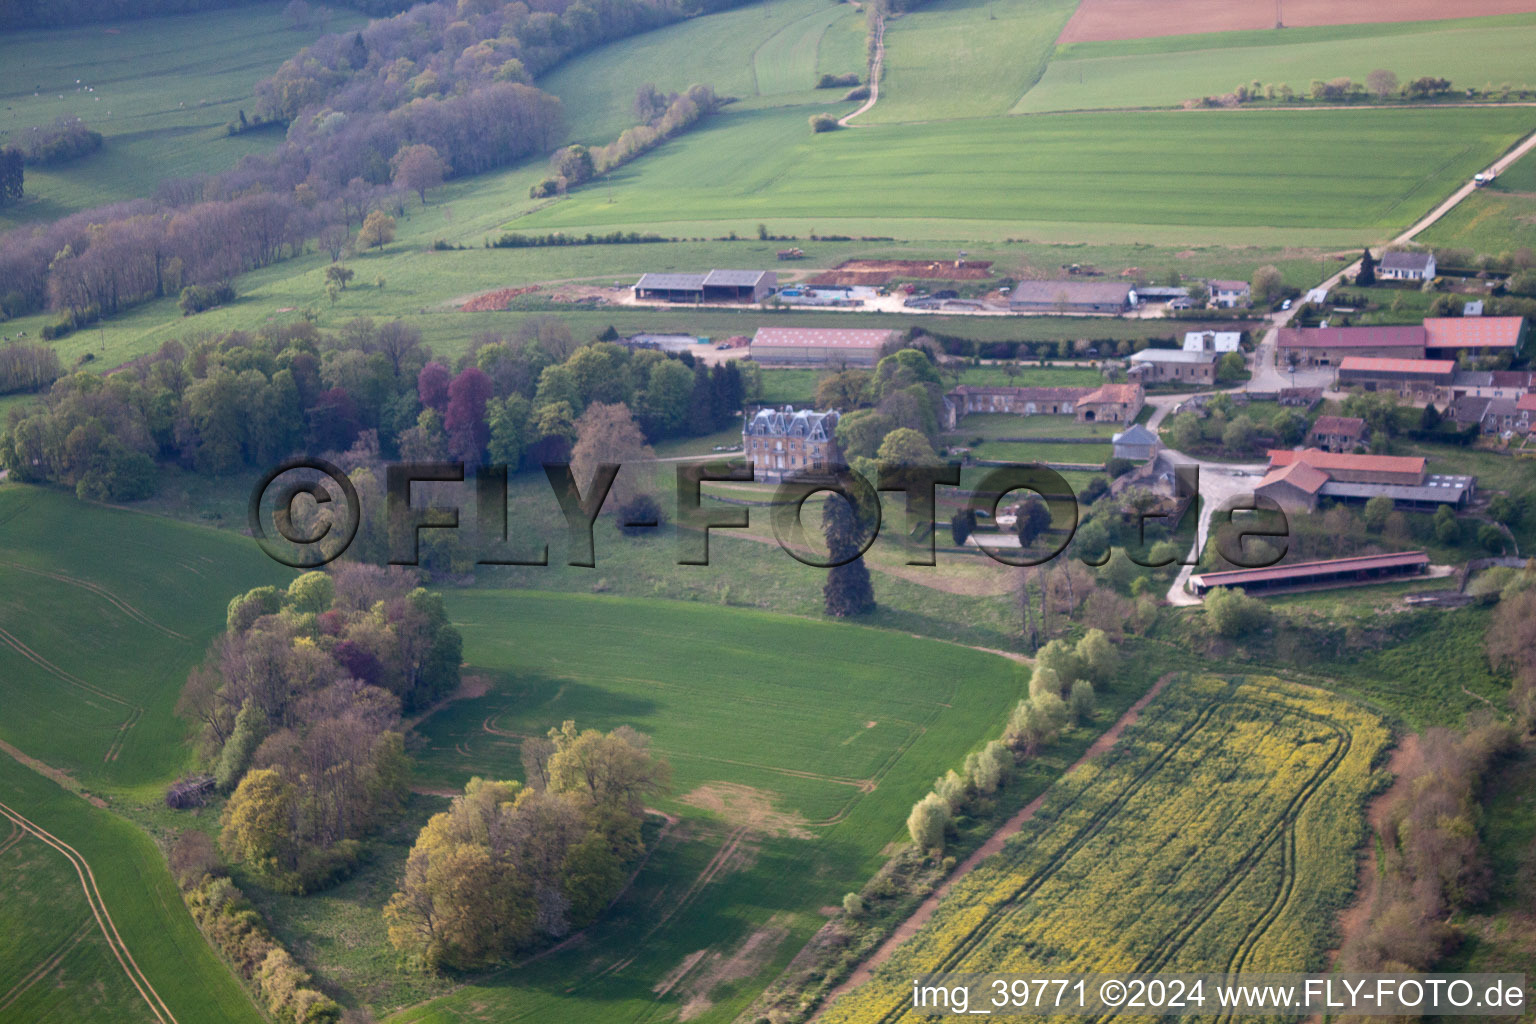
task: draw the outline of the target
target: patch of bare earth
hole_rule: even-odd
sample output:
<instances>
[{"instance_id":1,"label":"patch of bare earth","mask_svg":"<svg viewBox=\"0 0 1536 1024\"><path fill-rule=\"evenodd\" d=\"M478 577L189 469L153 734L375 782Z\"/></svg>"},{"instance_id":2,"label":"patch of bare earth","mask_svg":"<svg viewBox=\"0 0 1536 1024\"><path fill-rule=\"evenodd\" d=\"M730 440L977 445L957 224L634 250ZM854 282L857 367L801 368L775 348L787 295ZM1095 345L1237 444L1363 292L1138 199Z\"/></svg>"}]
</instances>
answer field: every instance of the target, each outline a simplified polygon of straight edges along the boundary
<instances>
[{"instance_id":1,"label":"patch of bare earth","mask_svg":"<svg viewBox=\"0 0 1536 1024\"><path fill-rule=\"evenodd\" d=\"M788 934L787 915L776 915L765 927L756 930L733 949L726 952L708 949L699 950L686 956L653 990L659 998L676 990L684 1000L678 1019L688 1021L711 1009L713 993L721 987L755 975L773 956Z\"/></svg>"},{"instance_id":2,"label":"patch of bare earth","mask_svg":"<svg viewBox=\"0 0 1536 1024\"><path fill-rule=\"evenodd\" d=\"M1375 840L1381 826L1386 808L1404 791L1409 773L1418 767L1421 755L1418 734L1411 734L1404 737L1394 750L1387 767L1396 780L1368 805L1366 813L1368 831L1365 843L1358 857L1357 884L1354 900L1338 914L1337 926L1341 943L1329 953L1330 963L1335 963L1342 949L1367 928L1378 892L1377 863Z\"/></svg>"},{"instance_id":3,"label":"patch of bare earth","mask_svg":"<svg viewBox=\"0 0 1536 1024\"><path fill-rule=\"evenodd\" d=\"M745 828L754 833L795 838L811 838L812 833L807 830L808 821L796 813L777 810L774 805L773 794L744 785L724 782L711 782L700 786L681 798L682 802L713 813L731 825Z\"/></svg>"},{"instance_id":4,"label":"patch of bare earth","mask_svg":"<svg viewBox=\"0 0 1536 1024\"><path fill-rule=\"evenodd\" d=\"M1243 30L1275 29L1277 8L1271 0L1083 0L1057 40L1061 44L1086 41L1130 39ZM1281 11L1284 25L1292 27L1438 20L1536 11L1536 0L1464 0L1454 5L1438 0L1286 0Z\"/></svg>"},{"instance_id":5,"label":"patch of bare earth","mask_svg":"<svg viewBox=\"0 0 1536 1024\"><path fill-rule=\"evenodd\" d=\"M29 756L4 741L0 741L0 751L37 773L43 775L64 788L74 792L98 808L107 809L109 806L105 800L85 790L77 780L67 772L49 765Z\"/></svg>"}]
</instances>

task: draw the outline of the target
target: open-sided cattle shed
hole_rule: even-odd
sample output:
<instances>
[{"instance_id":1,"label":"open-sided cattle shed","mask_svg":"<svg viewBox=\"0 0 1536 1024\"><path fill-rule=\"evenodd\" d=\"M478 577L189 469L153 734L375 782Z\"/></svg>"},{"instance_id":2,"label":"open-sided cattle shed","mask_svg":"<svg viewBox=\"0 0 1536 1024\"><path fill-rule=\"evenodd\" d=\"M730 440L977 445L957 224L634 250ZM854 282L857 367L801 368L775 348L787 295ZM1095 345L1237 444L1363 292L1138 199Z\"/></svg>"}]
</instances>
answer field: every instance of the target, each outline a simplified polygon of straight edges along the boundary
<instances>
[{"instance_id":1,"label":"open-sided cattle shed","mask_svg":"<svg viewBox=\"0 0 1536 1024\"><path fill-rule=\"evenodd\" d=\"M1429 557L1424 551L1369 555L1278 565L1257 569L1246 569L1199 574L1190 578L1196 592L1203 595L1218 587L1236 587L1249 591L1269 591L1312 586L1358 585L1423 574L1429 570Z\"/></svg>"}]
</instances>

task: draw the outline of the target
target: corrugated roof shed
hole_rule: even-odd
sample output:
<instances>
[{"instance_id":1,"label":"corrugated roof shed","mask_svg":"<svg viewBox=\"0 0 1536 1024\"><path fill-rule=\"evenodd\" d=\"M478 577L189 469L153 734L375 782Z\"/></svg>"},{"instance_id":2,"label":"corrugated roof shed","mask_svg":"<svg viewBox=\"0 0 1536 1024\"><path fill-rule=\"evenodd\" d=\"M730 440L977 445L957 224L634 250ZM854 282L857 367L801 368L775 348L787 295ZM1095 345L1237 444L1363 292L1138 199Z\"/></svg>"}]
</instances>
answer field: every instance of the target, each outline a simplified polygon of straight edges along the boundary
<instances>
[{"instance_id":1,"label":"corrugated roof shed","mask_svg":"<svg viewBox=\"0 0 1536 1024\"><path fill-rule=\"evenodd\" d=\"M1424 360L1414 359L1349 356L1340 361L1340 372L1355 371L1367 373L1408 374L1419 374L1449 377L1455 373L1456 362L1452 360Z\"/></svg>"},{"instance_id":2,"label":"corrugated roof shed","mask_svg":"<svg viewBox=\"0 0 1536 1024\"><path fill-rule=\"evenodd\" d=\"M854 329L775 327L760 327L755 335L752 344L756 346L783 347L818 347L856 349L877 349L891 339L896 332L888 329Z\"/></svg>"},{"instance_id":3,"label":"corrugated roof shed","mask_svg":"<svg viewBox=\"0 0 1536 1024\"><path fill-rule=\"evenodd\" d=\"M1423 457L1414 457L1333 453L1315 449L1298 450L1269 450L1268 455L1271 467L1288 465L1294 462L1304 461L1321 470L1350 470L1370 472L1398 472L1423 474L1427 460Z\"/></svg>"},{"instance_id":4,"label":"corrugated roof shed","mask_svg":"<svg viewBox=\"0 0 1536 1024\"><path fill-rule=\"evenodd\" d=\"M1197 579L1201 586L1239 585L1247 583L1280 581L1289 579L1300 580L1319 576L1338 575L1374 569L1424 567L1429 566L1429 557L1424 551L1370 555L1278 565L1259 569L1245 569L1201 574Z\"/></svg>"},{"instance_id":5,"label":"corrugated roof shed","mask_svg":"<svg viewBox=\"0 0 1536 1024\"><path fill-rule=\"evenodd\" d=\"M758 270L724 270L716 269L703 276L702 284L712 286L743 287L754 287L767 275L768 271Z\"/></svg>"},{"instance_id":6,"label":"corrugated roof shed","mask_svg":"<svg viewBox=\"0 0 1536 1024\"><path fill-rule=\"evenodd\" d=\"M676 291L688 290L701 291L706 275L689 273L645 273L634 287L638 289L646 289Z\"/></svg>"},{"instance_id":7,"label":"corrugated roof shed","mask_svg":"<svg viewBox=\"0 0 1536 1024\"><path fill-rule=\"evenodd\" d=\"M1422 348L1426 341L1426 329L1422 326L1367 326L1361 327L1299 328L1281 328L1277 342L1280 348L1346 348L1351 347Z\"/></svg>"},{"instance_id":8,"label":"corrugated roof shed","mask_svg":"<svg viewBox=\"0 0 1536 1024\"><path fill-rule=\"evenodd\" d=\"M1471 348L1512 350L1518 347L1524 330L1524 319L1520 317L1483 317L1427 318L1423 324L1427 337L1427 347L1452 349Z\"/></svg>"}]
</instances>

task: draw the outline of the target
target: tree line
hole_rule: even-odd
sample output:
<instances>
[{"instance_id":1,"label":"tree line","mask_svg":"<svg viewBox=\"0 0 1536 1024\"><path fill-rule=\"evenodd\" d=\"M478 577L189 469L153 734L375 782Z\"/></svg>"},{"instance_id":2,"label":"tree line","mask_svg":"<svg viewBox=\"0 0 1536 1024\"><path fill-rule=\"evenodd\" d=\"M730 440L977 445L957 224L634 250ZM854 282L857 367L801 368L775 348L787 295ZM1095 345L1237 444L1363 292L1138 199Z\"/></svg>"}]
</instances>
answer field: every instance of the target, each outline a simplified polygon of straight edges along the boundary
<instances>
[{"instance_id":1,"label":"tree line","mask_svg":"<svg viewBox=\"0 0 1536 1024\"><path fill-rule=\"evenodd\" d=\"M65 27L86 23L157 17L249 6L262 0L14 0L0 7L0 30ZM392 13L408 6L411 0L337 0L339 5L347 6L371 15Z\"/></svg>"},{"instance_id":2,"label":"tree line","mask_svg":"<svg viewBox=\"0 0 1536 1024\"><path fill-rule=\"evenodd\" d=\"M400 727L401 712L420 710L458 687L461 638L448 622L440 597L415 587L411 575L348 563L333 573L311 572L298 577L284 590L264 586L235 597L228 606L226 630L213 642L205 660L190 674L178 703L178 714L200 726L200 749L220 791L231 794L221 817L220 845L231 860L244 863L266 884L282 891L304 892L325 886L347 872L359 857L364 839L395 816L406 797L411 770Z\"/></svg>"},{"instance_id":3,"label":"tree line","mask_svg":"<svg viewBox=\"0 0 1536 1024\"><path fill-rule=\"evenodd\" d=\"M359 318L327 333L306 322L171 341L106 378L82 370L56 380L38 404L12 410L0 438L0 464L18 480L64 484L86 499L134 500L154 493L157 461L213 476L269 465L294 452L355 452L345 460L349 470L387 458L535 465L568 459L581 439L580 418L594 405L620 405L646 441L712 433L732 423L747 397L761 385L753 367L695 365L692 358L597 341L578 345L564 324L551 318L528 321L508 337L484 333L453 363L437 360L413 325ZM13 362L18 379L36 381L36 362L21 354ZM12 364L0 348L0 376Z\"/></svg>"},{"instance_id":4,"label":"tree line","mask_svg":"<svg viewBox=\"0 0 1536 1024\"><path fill-rule=\"evenodd\" d=\"M636 92L635 111L644 119L641 124L624 130L615 142L589 149L586 145L574 144L560 149L551 158L552 174L530 188L530 198L542 198L559 194L629 162L689 128L707 115L716 111L721 103L709 85L692 85L683 93L659 94L653 84L647 83Z\"/></svg>"},{"instance_id":5,"label":"tree line","mask_svg":"<svg viewBox=\"0 0 1536 1024\"><path fill-rule=\"evenodd\" d=\"M211 944L218 949L238 974L254 987L273 1019L289 1024L338 1024L344 1015L341 1006L316 988L313 979L274 938L256 908L230 878L211 838L205 833L190 828L178 834L169 847L169 864L190 914Z\"/></svg>"},{"instance_id":6,"label":"tree line","mask_svg":"<svg viewBox=\"0 0 1536 1024\"><path fill-rule=\"evenodd\" d=\"M548 941L557 940L590 923L622 889L629 868L644 851L642 831L646 799L669 789L670 765L650 752L648 738L625 726L606 734L594 729L580 730L569 720L543 738L529 737L521 745L526 782L472 779L446 812L432 816L412 847L399 888L383 911L391 943L404 955L429 969L471 969L499 962Z\"/></svg>"}]
</instances>

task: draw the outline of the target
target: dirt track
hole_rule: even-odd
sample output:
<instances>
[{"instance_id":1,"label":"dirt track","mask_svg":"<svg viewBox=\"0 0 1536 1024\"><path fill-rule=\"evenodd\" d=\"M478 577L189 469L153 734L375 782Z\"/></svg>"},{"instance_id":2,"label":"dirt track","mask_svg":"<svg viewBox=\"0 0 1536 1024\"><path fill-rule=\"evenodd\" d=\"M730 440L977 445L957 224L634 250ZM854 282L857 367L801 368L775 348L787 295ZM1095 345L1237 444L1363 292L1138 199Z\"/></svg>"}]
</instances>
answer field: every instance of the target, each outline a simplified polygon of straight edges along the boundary
<instances>
[{"instance_id":1,"label":"dirt track","mask_svg":"<svg viewBox=\"0 0 1536 1024\"><path fill-rule=\"evenodd\" d=\"M1291 27L1433 20L1536 11L1536 0L1467 0L1452 6L1441 0L1278 0L1161 0L1083 0L1057 40L1061 44L1085 41L1131 39L1240 30L1274 29L1277 9L1284 24Z\"/></svg>"}]
</instances>

